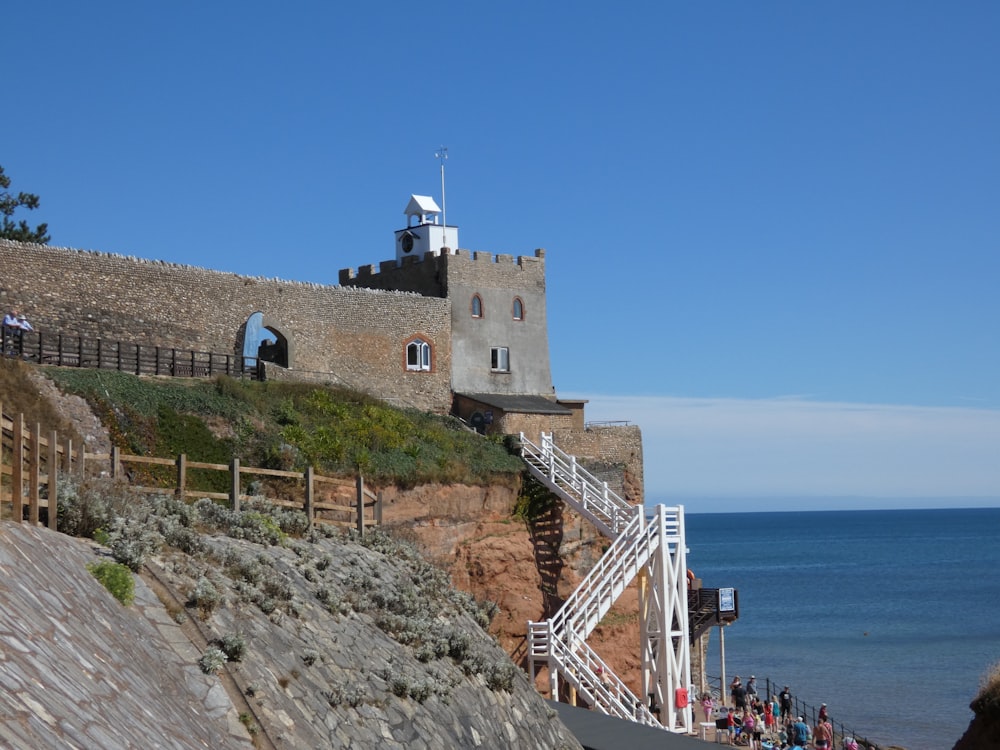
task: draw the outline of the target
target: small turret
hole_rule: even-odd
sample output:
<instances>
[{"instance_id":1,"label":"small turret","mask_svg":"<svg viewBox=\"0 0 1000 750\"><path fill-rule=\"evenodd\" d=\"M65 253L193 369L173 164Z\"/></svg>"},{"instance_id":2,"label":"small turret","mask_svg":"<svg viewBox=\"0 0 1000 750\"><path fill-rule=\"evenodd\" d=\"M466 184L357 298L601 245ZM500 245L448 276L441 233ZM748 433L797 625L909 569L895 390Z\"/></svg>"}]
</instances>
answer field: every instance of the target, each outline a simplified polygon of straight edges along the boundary
<instances>
[{"instance_id":1,"label":"small turret","mask_svg":"<svg viewBox=\"0 0 1000 750\"><path fill-rule=\"evenodd\" d=\"M412 195L403 213L407 216L407 228L395 231L396 259L400 263L404 258L414 256L420 258L427 252L450 254L454 253L458 246L458 227L439 224L438 217L442 212L431 196Z\"/></svg>"}]
</instances>

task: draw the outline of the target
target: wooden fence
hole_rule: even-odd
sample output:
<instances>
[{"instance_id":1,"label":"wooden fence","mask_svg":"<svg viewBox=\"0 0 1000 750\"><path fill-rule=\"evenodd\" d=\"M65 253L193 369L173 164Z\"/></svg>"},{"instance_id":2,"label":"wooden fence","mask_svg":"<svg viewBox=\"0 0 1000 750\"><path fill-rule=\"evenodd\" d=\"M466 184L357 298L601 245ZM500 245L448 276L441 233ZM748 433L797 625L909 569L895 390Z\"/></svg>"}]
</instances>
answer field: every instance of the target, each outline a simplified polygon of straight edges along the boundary
<instances>
[{"instance_id":1,"label":"wooden fence","mask_svg":"<svg viewBox=\"0 0 1000 750\"><path fill-rule=\"evenodd\" d=\"M222 354L100 339L88 339L83 337L35 332L16 332L7 327L1 327L3 355L17 357L29 362L40 364L101 369L113 369L139 375L164 375L180 377L210 377L218 374L264 380L263 361L258 358L250 358L240 355Z\"/></svg>"},{"instance_id":2,"label":"wooden fence","mask_svg":"<svg viewBox=\"0 0 1000 750\"><path fill-rule=\"evenodd\" d=\"M81 480L88 476L104 475L130 481L131 473L124 468L132 463L175 467L174 480L167 486L130 486L133 490L146 493L172 493L181 498L208 498L228 501L232 509L239 510L242 501L250 497L241 491L243 477L266 476L301 482L302 502L273 497L267 499L276 505L300 509L307 515L310 524L320 522L355 528L363 535L365 528L382 524L382 496L367 488L360 473L354 480L317 475L311 466L301 472L242 466L236 457L228 465L190 461L183 453L175 459L124 454L114 447L110 454L90 453L74 447L70 439L60 440L55 430L43 435L41 425L26 426L23 414L10 417L3 413L0 403L0 424L2 431L0 442L0 519L8 506L11 520L39 524L43 518L49 528L56 529L58 512L58 477L60 473L73 476ZM230 490L225 493L190 489L187 474L189 469L228 472ZM329 499L319 499L316 487L322 487Z\"/></svg>"}]
</instances>

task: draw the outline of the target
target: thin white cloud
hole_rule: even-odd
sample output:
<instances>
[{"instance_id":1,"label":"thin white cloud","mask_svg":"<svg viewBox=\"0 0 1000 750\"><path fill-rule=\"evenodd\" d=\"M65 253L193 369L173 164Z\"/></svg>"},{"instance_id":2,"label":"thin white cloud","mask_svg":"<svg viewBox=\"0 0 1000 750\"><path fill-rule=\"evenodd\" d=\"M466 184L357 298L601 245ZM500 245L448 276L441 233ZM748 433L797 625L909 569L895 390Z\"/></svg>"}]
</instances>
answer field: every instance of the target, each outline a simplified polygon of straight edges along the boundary
<instances>
[{"instance_id":1,"label":"thin white cloud","mask_svg":"<svg viewBox=\"0 0 1000 750\"><path fill-rule=\"evenodd\" d=\"M817 402L794 397L757 400L577 395L588 400L587 421L628 420L642 428L647 499L692 496L700 497L827 496L936 498L955 497L996 498L1000 503L1000 410Z\"/></svg>"}]
</instances>

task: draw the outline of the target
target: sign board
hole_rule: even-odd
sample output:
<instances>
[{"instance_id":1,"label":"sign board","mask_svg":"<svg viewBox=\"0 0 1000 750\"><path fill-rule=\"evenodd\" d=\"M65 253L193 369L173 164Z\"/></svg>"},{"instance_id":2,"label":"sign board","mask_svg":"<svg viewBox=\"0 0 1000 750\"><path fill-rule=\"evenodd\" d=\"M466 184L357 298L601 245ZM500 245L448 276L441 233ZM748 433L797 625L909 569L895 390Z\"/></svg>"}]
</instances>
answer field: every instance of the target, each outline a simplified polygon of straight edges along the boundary
<instances>
[{"instance_id":1,"label":"sign board","mask_svg":"<svg viewBox=\"0 0 1000 750\"><path fill-rule=\"evenodd\" d=\"M720 612L731 612L735 611L735 588L719 588L719 608Z\"/></svg>"}]
</instances>

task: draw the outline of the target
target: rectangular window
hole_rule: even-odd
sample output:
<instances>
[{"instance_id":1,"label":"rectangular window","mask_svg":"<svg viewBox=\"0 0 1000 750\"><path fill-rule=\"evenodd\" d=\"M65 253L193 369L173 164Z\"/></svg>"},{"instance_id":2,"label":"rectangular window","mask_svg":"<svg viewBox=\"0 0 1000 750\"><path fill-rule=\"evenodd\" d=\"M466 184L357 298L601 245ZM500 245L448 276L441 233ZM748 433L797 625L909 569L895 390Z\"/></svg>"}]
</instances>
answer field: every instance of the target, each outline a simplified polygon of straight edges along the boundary
<instances>
[{"instance_id":1,"label":"rectangular window","mask_svg":"<svg viewBox=\"0 0 1000 750\"><path fill-rule=\"evenodd\" d=\"M496 372L510 372L509 359L509 351L507 347L493 347L491 350L491 369Z\"/></svg>"}]
</instances>

